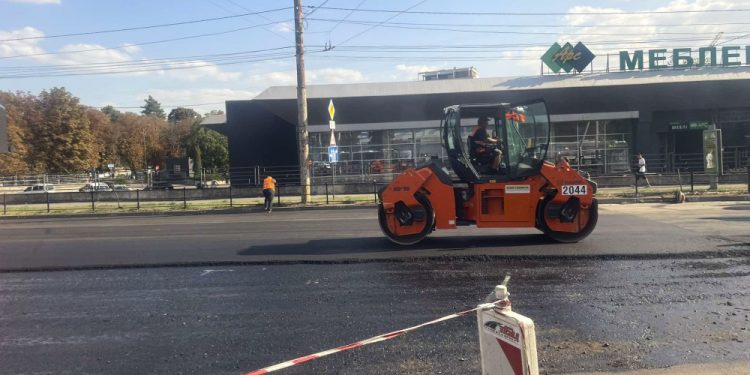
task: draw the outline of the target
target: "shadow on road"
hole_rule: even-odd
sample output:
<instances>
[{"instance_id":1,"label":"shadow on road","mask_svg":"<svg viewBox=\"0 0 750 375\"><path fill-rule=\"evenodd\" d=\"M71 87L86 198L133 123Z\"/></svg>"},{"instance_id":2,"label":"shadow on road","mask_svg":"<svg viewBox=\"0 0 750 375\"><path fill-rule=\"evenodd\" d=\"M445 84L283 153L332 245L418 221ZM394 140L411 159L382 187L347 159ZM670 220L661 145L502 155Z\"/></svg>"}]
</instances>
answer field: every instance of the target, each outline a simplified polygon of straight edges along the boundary
<instances>
[{"instance_id":1,"label":"shadow on road","mask_svg":"<svg viewBox=\"0 0 750 375\"><path fill-rule=\"evenodd\" d=\"M706 217L698 218L701 220L711 220L732 221L750 221L750 216L738 216L734 217Z\"/></svg>"},{"instance_id":2,"label":"shadow on road","mask_svg":"<svg viewBox=\"0 0 750 375\"><path fill-rule=\"evenodd\" d=\"M237 255L315 255L348 254L401 251L406 250L425 250L448 251L463 250L475 248L528 246L556 244L542 234L524 234L522 235L473 236L439 237L429 237L418 244L410 246L399 246L382 237L346 238L335 239L313 240L305 242L252 246L246 249L238 251Z\"/></svg>"},{"instance_id":3,"label":"shadow on road","mask_svg":"<svg viewBox=\"0 0 750 375\"><path fill-rule=\"evenodd\" d=\"M741 205L736 205L724 207L723 209L728 210L750 210L750 204L743 204Z\"/></svg>"}]
</instances>

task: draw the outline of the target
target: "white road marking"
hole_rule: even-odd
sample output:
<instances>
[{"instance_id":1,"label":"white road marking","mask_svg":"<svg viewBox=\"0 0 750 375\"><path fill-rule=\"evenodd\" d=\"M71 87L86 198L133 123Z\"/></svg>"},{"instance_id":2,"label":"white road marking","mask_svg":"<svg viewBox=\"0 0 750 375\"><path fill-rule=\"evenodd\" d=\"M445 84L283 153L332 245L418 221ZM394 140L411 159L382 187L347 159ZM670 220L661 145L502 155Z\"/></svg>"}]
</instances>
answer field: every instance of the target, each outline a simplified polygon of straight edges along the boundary
<instances>
[{"instance_id":1,"label":"white road marking","mask_svg":"<svg viewBox=\"0 0 750 375\"><path fill-rule=\"evenodd\" d=\"M200 276L202 277L214 272L232 272L235 270L231 269L220 269L216 270L212 269L208 269L203 271Z\"/></svg>"}]
</instances>

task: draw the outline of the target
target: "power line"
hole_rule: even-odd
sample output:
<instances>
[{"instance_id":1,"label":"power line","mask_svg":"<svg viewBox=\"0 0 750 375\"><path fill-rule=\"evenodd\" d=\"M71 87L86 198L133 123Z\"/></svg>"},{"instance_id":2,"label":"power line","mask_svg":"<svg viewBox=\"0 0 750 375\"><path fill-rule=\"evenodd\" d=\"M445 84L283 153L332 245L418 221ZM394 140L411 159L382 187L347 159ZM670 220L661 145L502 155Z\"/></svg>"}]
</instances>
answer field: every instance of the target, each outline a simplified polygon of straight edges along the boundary
<instances>
[{"instance_id":1,"label":"power line","mask_svg":"<svg viewBox=\"0 0 750 375\"><path fill-rule=\"evenodd\" d=\"M350 11L346 16L341 19L330 29L328 31L329 34L333 32L339 25L348 19L354 12L355 11ZM354 9L358 9L368 0L361 0Z\"/></svg>"},{"instance_id":2,"label":"power line","mask_svg":"<svg viewBox=\"0 0 750 375\"><path fill-rule=\"evenodd\" d=\"M384 23L389 21L410 10L422 4L428 0L422 0L402 11L398 12L392 16L383 21L368 28L348 38L342 42L338 43L337 46L342 45L363 34L368 32L373 29L376 28ZM319 9L322 7L318 7Z\"/></svg>"},{"instance_id":3,"label":"power line","mask_svg":"<svg viewBox=\"0 0 750 375\"><path fill-rule=\"evenodd\" d=\"M160 66L156 68L144 69L115 70L85 71L69 71L31 72L23 72L19 74L13 74L9 75L0 73L0 79L16 79L27 78L50 77L81 76L119 74L126 74L146 72L179 70L194 69L205 67L232 65L276 60L295 57L291 55L278 56L252 59L243 59L238 61L220 62L205 64L193 64L185 66Z\"/></svg>"},{"instance_id":4,"label":"power line","mask_svg":"<svg viewBox=\"0 0 750 375\"><path fill-rule=\"evenodd\" d=\"M262 52L266 52L279 51L292 48L294 46L285 46L272 48L236 52L200 55L194 55L175 57L156 58L145 60L135 60L115 62L108 62L81 64L59 64L39 65L27 66L29 65L17 66L8 66L0 67L0 69L11 69L15 68L22 69L51 68L62 68L71 67L75 68L92 66L93 67L101 66L128 65L141 65L159 63L192 62L199 60L220 60L229 57L245 57Z\"/></svg>"},{"instance_id":5,"label":"power line","mask_svg":"<svg viewBox=\"0 0 750 375\"><path fill-rule=\"evenodd\" d=\"M375 26L389 28L415 30L438 31L470 33L493 34L527 35L560 35L560 32L539 32L517 31L503 31L499 30L475 29L471 30L467 29L456 29L441 27L429 27L407 26L380 24L375 24ZM629 34L632 35L649 35L653 34L672 35L715 35L717 32L653 32L655 33L641 34ZM578 36L619 36L623 33L587 33ZM371 25L375 23L354 23L352 24ZM741 33L740 31L730 33Z\"/></svg>"},{"instance_id":6,"label":"power line","mask_svg":"<svg viewBox=\"0 0 750 375\"><path fill-rule=\"evenodd\" d=\"M595 28L632 28L655 27L688 27L693 28L696 26L721 26L750 25L750 22L734 22L712 23L691 23L687 24L591 24L580 24L574 25L552 24L535 24L531 23L517 24L500 24L480 25L484 28ZM463 27L478 27L476 23L471 24L451 23L429 23L407 22L387 22L383 25L423 26ZM345 17L342 19L320 18L309 18L310 21L362 24L374 24L378 21L358 20L349 20Z\"/></svg>"},{"instance_id":7,"label":"power line","mask_svg":"<svg viewBox=\"0 0 750 375\"><path fill-rule=\"evenodd\" d=\"M357 12L380 13L414 14L429 15L445 15L460 16L464 15L473 16L555 16L578 15L633 15L656 14L680 14L730 12L746 12L750 10L745 8L735 9L716 9L694 10L653 11L592 12L471 12L449 11L405 11L390 9L360 9L340 7L318 7L321 9L339 11L352 11Z\"/></svg>"},{"instance_id":8,"label":"power line","mask_svg":"<svg viewBox=\"0 0 750 375\"><path fill-rule=\"evenodd\" d=\"M269 13L291 9L291 7L284 7L282 8L271 9L257 12L253 12L227 16L200 19L171 23L124 28L93 31L72 33L32 37L26 37L0 40L0 42L46 39L76 36L90 35L128 31L151 29L199 23L242 17L253 15Z\"/></svg>"},{"instance_id":9,"label":"power line","mask_svg":"<svg viewBox=\"0 0 750 375\"><path fill-rule=\"evenodd\" d=\"M211 105L225 104L225 100L220 102L201 103L189 104L183 104L175 105L165 104L161 104L161 107L165 107L176 108L181 107L186 108L202 106ZM111 106L112 108L119 109L141 109L145 107L141 106ZM97 109L103 108L108 106L97 107L93 106L85 106L90 108Z\"/></svg>"},{"instance_id":10,"label":"power line","mask_svg":"<svg viewBox=\"0 0 750 375\"><path fill-rule=\"evenodd\" d=\"M279 33L269 28L263 28L268 32L269 32L282 39L290 43L292 40L286 36ZM227 2L245 11L249 12L253 12L252 10L232 0L224 0ZM212 4L219 7L223 9L231 14L235 14L235 11L229 10L210 0L209 0ZM268 21L273 21L272 19L264 15L261 14L257 16Z\"/></svg>"},{"instance_id":11,"label":"power line","mask_svg":"<svg viewBox=\"0 0 750 375\"><path fill-rule=\"evenodd\" d=\"M197 34L181 37L160 40L136 43L130 43L125 45L114 47L93 48L77 50L29 54L0 57L0 60L23 57L28 57L48 55L59 55L98 51L126 49L130 47L149 45L179 41L192 39L211 36L222 35L236 32L276 24L288 21L277 21L272 23L261 24L228 30L217 32Z\"/></svg>"}]
</instances>

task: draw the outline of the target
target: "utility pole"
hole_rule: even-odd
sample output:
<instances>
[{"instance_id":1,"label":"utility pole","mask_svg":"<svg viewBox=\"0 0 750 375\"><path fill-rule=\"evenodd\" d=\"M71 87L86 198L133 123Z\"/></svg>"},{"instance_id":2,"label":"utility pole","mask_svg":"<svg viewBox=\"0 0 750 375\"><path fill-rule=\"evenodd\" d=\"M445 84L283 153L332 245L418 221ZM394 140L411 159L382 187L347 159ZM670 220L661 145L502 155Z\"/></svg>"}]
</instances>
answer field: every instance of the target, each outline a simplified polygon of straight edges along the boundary
<instances>
[{"instance_id":1,"label":"utility pole","mask_svg":"<svg viewBox=\"0 0 750 375\"><path fill-rule=\"evenodd\" d=\"M295 22L296 58L297 72L297 91L298 113L297 138L298 148L298 154L300 177L300 184L302 185L301 200L301 204L307 204L310 200L310 178L308 166L309 162L309 151L307 121L307 98L304 59L303 24L303 17L301 0L294 0Z\"/></svg>"}]
</instances>

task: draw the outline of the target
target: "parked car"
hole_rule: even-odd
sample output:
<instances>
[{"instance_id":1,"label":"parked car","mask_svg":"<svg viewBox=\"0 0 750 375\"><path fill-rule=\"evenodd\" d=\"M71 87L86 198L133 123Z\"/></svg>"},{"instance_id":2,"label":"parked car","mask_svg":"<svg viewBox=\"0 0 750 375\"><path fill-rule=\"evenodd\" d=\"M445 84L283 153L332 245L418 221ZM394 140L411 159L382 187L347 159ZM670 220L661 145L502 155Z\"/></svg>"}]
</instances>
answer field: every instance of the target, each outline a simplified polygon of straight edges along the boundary
<instances>
[{"instance_id":1,"label":"parked car","mask_svg":"<svg viewBox=\"0 0 750 375\"><path fill-rule=\"evenodd\" d=\"M110 192L114 190L110 187L110 186L105 183L101 182L94 182L92 183L87 183L86 185L79 189L79 192Z\"/></svg>"},{"instance_id":2,"label":"parked car","mask_svg":"<svg viewBox=\"0 0 750 375\"><path fill-rule=\"evenodd\" d=\"M151 185L152 186L147 187L146 190L173 190L174 186L168 181L153 181Z\"/></svg>"},{"instance_id":3,"label":"parked car","mask_svg":"<svg viewBox=\"0 0 750 375\"><path fill-rule=\"evenodd\" d=\"M55 188L53 184L35 184L33 185L28 187L24 189L24 193L37 193L54 192Z\"/></svg>"},{"instance_id":4,"label":"parked car","mask_svg":"<svg viewBox=\"0 0 750 375\"><path fill-rule=\"evenodd\" d=\"M134 189L132 189L126 185L122 184L113 184L112 187L113 191L120 192L131 191Z\"/></svg>"}]
</instances>

